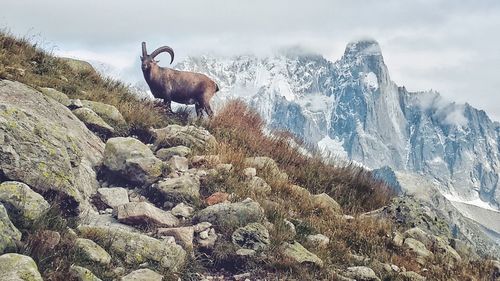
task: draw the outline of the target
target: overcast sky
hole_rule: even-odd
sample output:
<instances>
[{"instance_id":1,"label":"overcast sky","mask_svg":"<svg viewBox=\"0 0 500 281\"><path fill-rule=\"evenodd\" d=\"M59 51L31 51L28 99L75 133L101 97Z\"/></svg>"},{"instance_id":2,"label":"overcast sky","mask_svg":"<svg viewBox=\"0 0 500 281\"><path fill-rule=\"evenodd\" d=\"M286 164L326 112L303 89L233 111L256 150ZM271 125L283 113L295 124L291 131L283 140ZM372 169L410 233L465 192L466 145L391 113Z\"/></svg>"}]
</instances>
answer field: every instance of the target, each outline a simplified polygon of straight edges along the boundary
<instances>
[{"instance_id":1,"label":"overcast sky","mask_svg":"<svg viewBox=\"0 0 500 281\"><path fill-rule=\"evenodd\" d=\"M148 1L116 0L43 0L0 0L0 27L6 27L15 35L30 36L55 53L100 61L111 66L114 73L129 82L142 79L139 62L140 42L147 41L151 49L160 45L167 44L173 47L179 60L188 55L213 52L226 55L253 52L263 55L282 47L298 45L317 52L334 61L341 57L347 42L363 38L372 38L379 41L392 78L398 85L404 85L411 91L434 89L440 92L447 98L461 103L466 102L487 111L491 118L500 122L500 1L496 0L419 0L415 1L395 0L336 1L332 0L303 1L287 0L181 0L177 1L157 0Z\"/></svg>"}]
</instances>

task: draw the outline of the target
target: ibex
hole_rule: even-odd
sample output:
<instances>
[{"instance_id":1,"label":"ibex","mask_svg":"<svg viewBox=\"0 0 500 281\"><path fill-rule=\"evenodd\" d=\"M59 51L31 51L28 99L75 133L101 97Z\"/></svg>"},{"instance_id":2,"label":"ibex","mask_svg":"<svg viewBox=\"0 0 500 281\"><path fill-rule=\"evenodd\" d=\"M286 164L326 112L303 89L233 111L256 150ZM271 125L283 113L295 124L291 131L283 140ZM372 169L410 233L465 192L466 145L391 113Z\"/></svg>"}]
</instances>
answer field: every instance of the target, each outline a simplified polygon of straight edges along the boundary
<instances>
[{"instance_id":1,"label":"ibex","mask_svg":"<svg viewBox=\"0 0 500 281\"><path fill-rule=\"evenodd\" d=\"M202 118L203 110L212 118L213 112L209 103L211 99L219 89L218 85L204 74L184 71L180 71L158 66L157 62L154 58L162 52L166 52L170 54L172 63L174 59L174 52L172 48L165 46L158 48L149 55L147 54L146 43L142 41L142 48L141 65L145 80L149 86L152 93L155 98L162 99L171 113L171 101L189 105L194 104L196 109L197 116Z\"/></svg>"}]
</instances>

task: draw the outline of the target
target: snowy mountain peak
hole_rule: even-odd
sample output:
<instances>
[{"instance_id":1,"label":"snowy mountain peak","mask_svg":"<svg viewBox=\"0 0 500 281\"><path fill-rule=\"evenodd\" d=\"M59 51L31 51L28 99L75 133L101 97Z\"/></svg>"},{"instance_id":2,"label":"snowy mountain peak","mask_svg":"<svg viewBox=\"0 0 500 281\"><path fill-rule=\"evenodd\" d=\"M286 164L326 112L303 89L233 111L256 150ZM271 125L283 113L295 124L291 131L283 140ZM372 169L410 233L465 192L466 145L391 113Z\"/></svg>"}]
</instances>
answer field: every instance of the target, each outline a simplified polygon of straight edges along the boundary
<instances>
[{"instance_id":1,"label":"snowy mountain peak","mask_svg":"<svg viewBox=\"0 0 500 281\"><path fill-rule=\"evenodd\" d=\"M344 53L344 57L348 57L369 56L382 56L382 52L378 42L375 40L370 39L367 39L363 40L353 41L349 43L348 44Z\"/></svg>"}]
</instances>

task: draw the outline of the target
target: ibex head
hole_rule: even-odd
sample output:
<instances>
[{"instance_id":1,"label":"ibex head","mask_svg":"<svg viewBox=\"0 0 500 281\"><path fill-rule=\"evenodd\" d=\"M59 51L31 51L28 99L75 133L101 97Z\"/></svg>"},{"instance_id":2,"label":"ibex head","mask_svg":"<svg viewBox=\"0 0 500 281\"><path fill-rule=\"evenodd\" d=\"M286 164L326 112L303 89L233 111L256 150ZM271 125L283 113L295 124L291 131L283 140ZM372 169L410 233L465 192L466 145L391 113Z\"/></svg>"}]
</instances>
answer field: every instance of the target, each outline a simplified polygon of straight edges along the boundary
<instances>
[{"instance_id":1,"label":"ibex head","mask_svg":"<svg viewBox=\"0 0 500 281\"><path fill-rule=\"evenodd\" d=\"M149 55L147 54L146 43L142 41L142 50L141 63L141 67L143 71L149 71L152 67L158 63L154 58L158 55L163 52L167 52L171 55L171 60L170 64L173 62L174 58L174 53L173 49L167 46L164 46L157 49Z\"/></svg>"}]
</instances>

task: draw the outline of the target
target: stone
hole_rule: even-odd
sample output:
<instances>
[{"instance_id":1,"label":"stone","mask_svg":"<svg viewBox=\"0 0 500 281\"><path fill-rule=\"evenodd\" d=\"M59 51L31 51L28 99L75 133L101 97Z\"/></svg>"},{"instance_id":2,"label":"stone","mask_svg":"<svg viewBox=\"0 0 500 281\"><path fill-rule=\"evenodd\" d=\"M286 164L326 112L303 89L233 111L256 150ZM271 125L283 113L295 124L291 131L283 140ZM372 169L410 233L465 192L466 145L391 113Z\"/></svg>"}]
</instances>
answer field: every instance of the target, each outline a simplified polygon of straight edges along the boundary
<instances>
[{"instance_id":1,"label":"stone","mask_svg":"<svg viewBox=\"0 0 500 281\"><path fill-rule=\"evenodd\" d=\"M70 270L70 274L75 280L80 281L102 281L98 277L93 274L93 272L86 268L80 266L72 265L71 264Z\"/></svg>"},{"instance_id":2,"label":"stone","mask_svg":"<svg viewBox=\"0 0 500 281\"><path fill-rule=\"evenodd\" d=\"M113 135L115 129L108 124L98 115L93 111L91 109L82 107L72 110L73 114L79 119L92 131L107 137Z\"/></svg>"},{"instance_id":3,"label":"stone","mask_svg":"<svg viewBox=\"0 0 500 281\"><path fill-rule=\"evenodd\" d=\"M17 248L16 243L21 241L22 235L20 231L16 228L10 220L7 212L4 206L0 202L0 254L7 252L15 251Z\"/></svg>"},{"instance_id":4,"label":"stone","mask_svg":"<svg viewBox=\"0 0 500 281\"><path fill-rule=\"evenodd\" d=\"M399 273L395 280L398 281L423 281L427 280L426 278L415 272L411 271L405 271L407 272L403 272Z\"/></svg>"},{"instance_id":5,"label":"stone","mask_svg":"<svg viewBox=\"0 0 500 281\"><path fill-rule=\"evenodd\" d=\"M256 176L252 178L247 182L247 188L253 192L257 194L263 194L263 195L271 193L272 189L267 182L262 179L262 178Z\"/></svg>"},{"instance_id":6,"label":"stone","mask_svg":"<svg viewBox=\"0 0 500 281\"><path fill-rule=\"evenodd\" d=\"M220 157L217 155L196 155L191 158L191 162L192 166L197 167L207 166L211 166L215 165L220 164ZM215 168L214 171L216 171Z\"/></svg>"},{"instance_id":7,"label":"stone","mask_svg":"<svg viewBox=\"0 0 500 281\"><path fill-rule=\"evenodd\" d=\"M320 193L322 194L312 195L311 198L312 202L315 207L326 211L329 211L335 214L341 214L342 212L340 205L332 198L327 194L325 193Z\"/></svg>"},{"instance_id":8,"label":"stone","mask_svg":"<svg viewBox=\"0 0 500 281\"><path fill-rule=\"evenodd\" d=\"M423 243L426 247L430 247L432 245L432 241L429 234L428 234L424 231L421 229L417 227L416 227L409 229L403 233L403 237L406 238L410 237Z\"/></svg>"},{"instance_id":9,"label":"stone","mask_svg":"<svg viewBox=\"0 0 500 281\"><path fill-rule=\"evenodd\" d=\"M157 190L164 198L164 200L170 202L174 203L185 202L194 203L198 201L200 196L200 182L198 178L189 174L185 174L180 176L176 178L169 178L161 180L157 183L153 185L153 188Z\"/></svg>"},{"instance_id":10,"label":"stone","mask_svg":"<svg viewBox=\"0 0 500 281\"><path fill-rule=\"evenodd\" d=\"M13 253L9 253L0 256L0 280L13 281L21 280L30 281L43 281L36 264L32 258L27 256L22 255Z\"/></svg>"},{"instance_id":11,"label":"stone","mask_svg":"<svg viewBox=\"0 0 500 281\"><path fill-rule=\"evenodd\" d=\"M243 175L248 179L250 179L256 176L257 174L257 172L255 168L251 167L247 168L246 167L243 171Z\"/></svg>"},{"instance_id":12,"label":"stone","mask_svg":"<svg viewBox=\"0 0 500 281\"><path fill-rule=\"evenodd\" d=\"M115 208L124 204L129 203L129 199L128 192L125 188L118 187L115 187L111 188L100 188L97 190L97 194L102 202L108 206L112 208Z\"/></svg>"},{"instance_id":13,"label":"stone","mask_svg":"<svg viewBox=\"0 0 500 281\"><path fill-rule=\"evenodd\" d=\"M244 257L253 256L257 253L256 250L251 249L241 248L236 251L236 255Z\"/></svg>"},{"instance_id":14,"label":"stone","mask_svg":"<svg viewBox=\"0 0 500 281\"><path fill-rule=\"evenodd\" d=\"M190 148L185 146L174 146L176 147L164 148L160 149L156 152L156 156L160 159L164 161L168 160L173 156L187 157L190 156L192 152Z\"/></svg>"},{"instance_id":15,"label":"stone","mask_svg":"<svg viewBox=\"0 0 500 281\"><path fill-rule=\"evenodd\" d=\"M228 193L222 192L216 192L214 193L205 199L205 203L209 206L226 202L228 202L228 200L230 196Z\"/></svg>"},{"instance_id":16,"label":"stone","mask_svg":"<svg viewBox=\"0 0 500 281\"><path fill-rule=\"evenodd\" d=\"M116 128L119 128L127 125L126 121L120 112L115 106L99 102L86 100L80 100L84 108L89 108L94 112L108 124Z\"/></svg>"},{"instance_id":17,"label":"stone","mask_svg":"<svg viewBox=\"0 0 500 281\"><path fill-rule=\"evenodd\" d=\"M408 248L414 253L417 255L417 261L422 264L424 264L426 259L434 256L433 253L428 250L427 249L423 243L419 241L412 238L406 238L404 241L403 245Z\"/></svg>"},{"instance_id":18,"label":"stone","mask_svg":"<svg viewBox=\"0 0 500 281\"><path fill-rule=\"evenodd\" d=\"M149 147L138 140L130 137L118 137L109 139L106 143L104 154L103 164L111 171L119 174L124 178L138 184L150 184L158 180L163 171L163 165L162 161L155 157Z\"/></svg>"},{"instance_id":19,"label":"stone","mask_svg":"<svg viewBox=\"0 0 500 281\"><path fill-rule=\"evenodd\" d=\"M348 267L344 273L342 274L346 277L361 281L380 281L380 280L376 275L374 271L371 268L363 266L356 266L352 267Z\"/></svg>"},{"instance_id":20,"label":"stone","mask_svg":"<svg viewBox=\"0 0 500 281\"><path fill-rule=\"evenodd\" d=\"M198 212L193 219L194 222L209 222L217 226L222 226L226 225L231 226L242 226L254 222L260 222L264 217L264 212L258 203L247 197L244 201L236 203L222 203L210 206Z\"/></svg>"},{"instance_id":21,"label":"stone","mask_svg":"<svg viewBox=\"0 0 500 281\"><path fill-rule=\"evenodd\" d=\"M307 263L309 264L313 264L319 267L323 267L323 261L314 254L310 252L306 249L298 242L295 241L291 243L285 242L281 245L281 251L283 255L292 261L301 264Z\"/></svg>"},{"instance_id":22,"label":"stone","mask_svg":"<svg viewBox=\"0 0 500 281\"><path fill-rule=\"evenodd\" d=\"M295 238L296 234L297 234L295 225L293 223L286 219L283 220L283 221L286 228L285 233L287 233L287 236L291 239Z\"/></svg>"},{"instance_id":23,"label":"stone","mask_svg":"<svg viewBox=\"0 0 500 281\"><path fill-rule=\"evenodd\" d=\"M143 234L132 232L115 227L95 226L80 226L78 229L84 238L98 237L99 240L94 240L101 246L105 245L109 247L111 251L124 257L124 262L130 265L138 265L145 262L159 264L159 268L166 270L177 271L186 263L186 252L182 247L176 244L168 243L165 241L156 239Z\"/></svg>"},{"instance_id":24,"label":"stone","mask_svg":"<svg viewBox=\"0 0 500 281\"><path fill-rule=\"evenodd\" d=\"M51 88L40 88L40 92L67 107L70 103L70 100L67 95L55 89Z\"/></svg>"},{"instance_id":25,"label":"stone","mask_svg":"<svg viewBox=\"0 0 500 281\"><path fill-rule=\"evenodd\" d=\"M205 129L193 126L188 126L171 125L160 129L152 129L151 132L154 140L154 144L157 150L161 148L168 147L183 145L191 148L192 149L199 149L203 150L212 147L214 147L217 143L214 137Z\"/></svg>"},{"instance_id":26,"label":"stone","mask_svg":"<svg viewBox=\"0 0 500 281\"><path fill-rule=\"evenodd\" d=\"M146 269L142 269L136 270L121 278L121 281L162 281L164 276L152 270L145 268Z\"/></svg>"},{"instance_id":27,"label":"stone","mask_svg":"<svg viewBox=\"0 0 500 281\"><path fill-rule=\"evenodd\" d=\"M86 61L76 59L72 58L61 57L60 60L65 62L70 68L73 71L79 73L97 73L91 64Z\"/></svg>"},{"instance_id":28,"label":"stone","mask_svg":"<svg viewBox=\"0 0 500 281\"><path fill-rule=\"evenodd\" d=\"M307 242L314 246L318 248L326 248L328 245L330 241L330 240L327 236L320 234L317 234L313 235L308 235L306 238Z\"/></svg>"},{"instance_id":29,"label":"stone","mask_svg":"<svg viewBox=\"0 0 500 281\"><path fill-rule=\"evenodd\" d=\"M158 235L170 236L174 237L176 242L187 250L193 250L194 229L191 225L187 227L169 228L159 228L158 231Z\"/></svg>"},{"instance_id":30,"label":"stone","mask_svg":"<svg viewBox=\"0 0 500 281\"><path fill-rule=\"evenodd\" d=\"M195 233L199 233L208 229L212 226L212 224L208 222L201 222L193 226L194 227L194 231Z\"/></svg>"},{"instance_id":31,"label":"stone","mask_svg":"<svg viewBox=\"0 0 500 281\"><path fill-rule=\"evenodd\" d=\"M169 212L164 211L147 202L131 202L117 207L117 217L118 221L124 223L134 225L154 224L154 225L171 227L179 225L179 220L173 215Z\"/></svg>"},{"instance_id":32,"label":"stone","mask_svg":"<svg viewBox=\"0 0 500 281\"><path fill-rule=\"evenodd\" d=\"M398 232L397 231L394 235L393 240L392 240L395 246L400 247L402 247L404 242L404 238L402 234Z\"/></svg>"},{"instance_id":33,"label":"stone","mask_svg":"<svg viewBox=\"0 0 500 281\"><path fill-rule=\"evenodd\" d=\"M233 166L232 164L224 163L220 163L222 164L217 164L215 168L218 172L224 173L228 173L232 171L233 170Z\"/></svg>"},{"instance_id":34,"label":"stone","mask_svg":"<svg viewBox=\"0 0 500 281\"><path fill-rule=\"evenodd\" d=\"M200 232L199 236L196 240L200 248L209 249L209 250L213 249L218 238L217 234L213 228L211 228L204 231ZM206 236L201 234L206 232Z\"/></svg>"},{"instance_id":35,"label":"stone","mask_svg":"<svg viewBox=\"0 0 500 281\"><path fill-rule=\"evenodd\" d=\"M52 191L64 197L64 202L68 207L68 212L79 212L90 209L89 198L96 192L98 185L94 168L99 165L103 155L104 143L94 134L63 105L26 85L16 82L1 80L0 85L0 169L7 179L25 183L35 191L41 193Z\"/></svg>"},{"instance_id":36,"label":"stone","mask_svg":"<svg viewBox=\"0 0 500 281\"><path fill-rule=\"evenodd\" d=\"M247 249L251 249L257 251L261 251L267 249L270 243L270 236L268 231L265 226L259 223L251 223L234 231L232 235L232 241L236 246Z\"/></svg>"},{"instance_id":37,"label":"stone","mask_svg":"<svg viewBox=\"0 0 500 281\"><path fill-rule=\"evenodd\" d=\"M187 158L175 155L171 157L170 158L170 159L166 161L166 164L169 169L169 171L177 171L184 172L188 170L189 168L188 163L189 163Z\"/></svg>"},{"instance_id":38,"label":"stone","mask_svg":"<svg viewBox=\"0 0 500 281\"><path fill-rule=\"evenodd\" d=\"M68 108L72 110L80 108L84 107L83 106L83 105L80 99L70 99L69 104L70 105L67 105Z\"/></svg>"},{"instance_id":39,"label":"stone","mask_svg":"<svg viewBox=\"0 0 500 281\"><path fill-rule=\"evenodd\" d=\"M194 208L187 205L183 203L179 203L173 208L172 208L171 212L174 216L183 218L187 218L192 217L192 216L194 212Z\"/></svg>"},{"instance_id":40,"label":"stone","mask_svg":"<svg viewBox=\"0 0 500 281\"><path fill-rule=\"evenodd\" d=\"M50 208L49 203L39 194L35 192L27 185L20 182L8 181L0 184L0 202L3 203L13 219L18 222L23 226L30 226L42 215Z\"/></svg>"},{"instance_id":41,"label":"stone","mask_svg":"<svg viewBox=\"0 0 500 281\"><path fill-rule=\"evenodd\" d=\"M286 173L280 171L280 170L277 164L274 160L274 159L267 157L249 157L245 159L244 164L247 167L252 167L257 169L258 170L264 171L274 178L282 180L288 180L288 177Z\"/></svg>"},{"instance_id":42,"label":"stone","mask_svg":"<svg viewBox=\"0 0 500 281\"><path fill-rule=\"evenodd\" d=\"M85 261L90 262L97 263L103 265L108 265L111 261L111 257L105 250L92 240L82 238L78 238L75 242L75 248L79 254L79 258Z\"/></svg>"}]
</instances>

